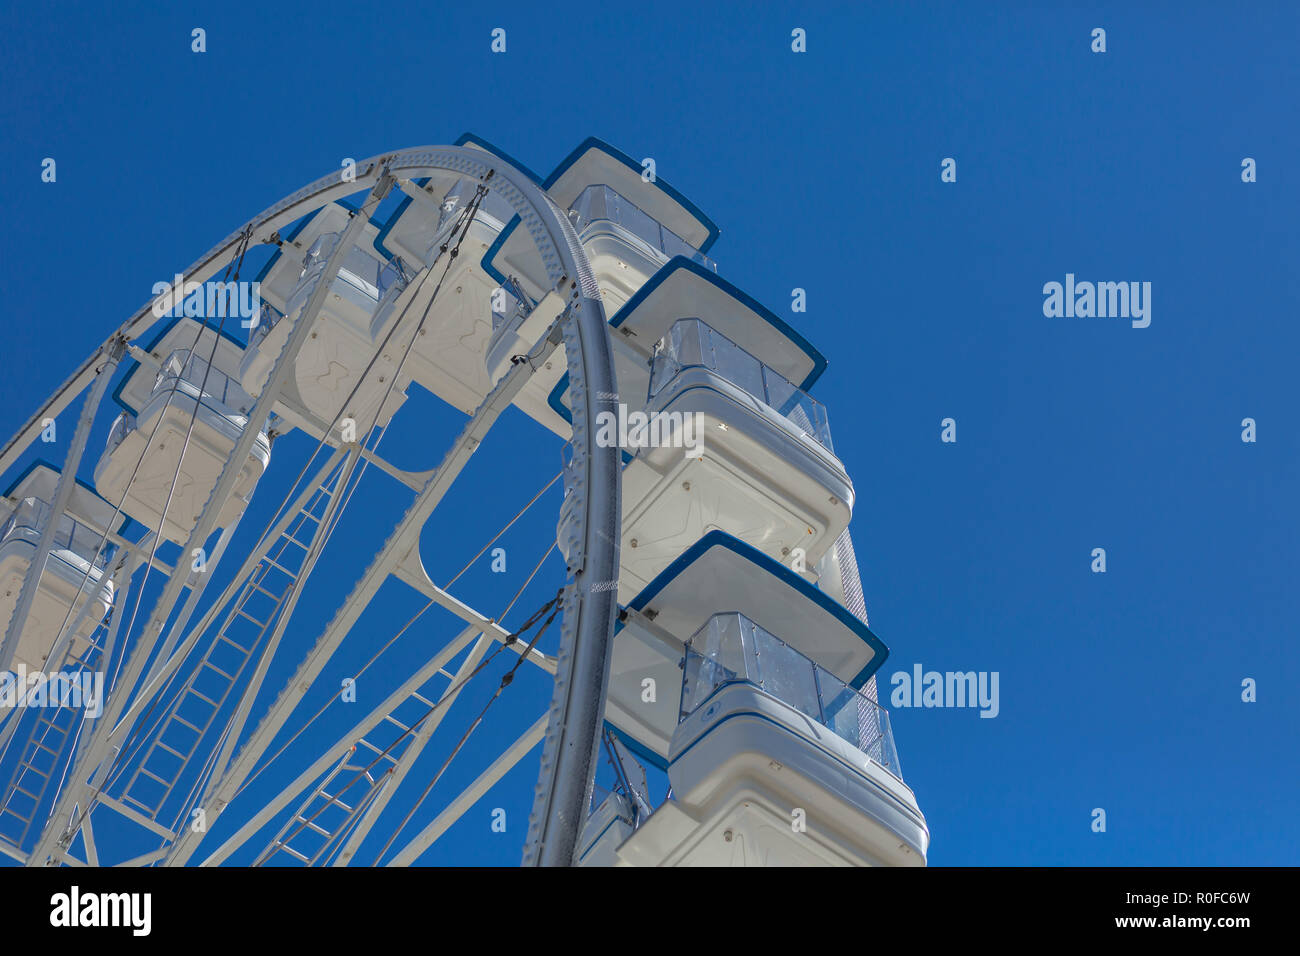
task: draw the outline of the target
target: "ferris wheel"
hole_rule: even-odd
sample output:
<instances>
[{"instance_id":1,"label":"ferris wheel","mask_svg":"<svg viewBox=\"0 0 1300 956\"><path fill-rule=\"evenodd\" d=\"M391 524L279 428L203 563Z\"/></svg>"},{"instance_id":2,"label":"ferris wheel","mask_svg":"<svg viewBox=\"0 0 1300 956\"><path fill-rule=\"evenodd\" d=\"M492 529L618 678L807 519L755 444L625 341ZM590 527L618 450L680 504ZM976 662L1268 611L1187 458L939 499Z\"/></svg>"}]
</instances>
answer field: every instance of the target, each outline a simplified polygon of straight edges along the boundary
<instances>
[{"instance_id":1,"label":"ferris wheel","mask_svg":"<svg viewBox=\"0 0 1300 956\"><path fill-rule=\"evenodd\" d=\"M824 410L806 394L826 360L794 330L723 279L707 253L718 230L698 208L617 149L588 139L544 181L487 143L466 135L455 146L411 148L345 166L259 213L155 293L80 366L0 451L0 474L20 472L3 497L0 671L20 674L0 715L0 854L24 865L413 864L540 742L540 768L524 851L525 864L689 862L704 843L734 858L756 806L812 817L812 834L782 860L923 864L929 832L902 775L873 677L888 651L868 628L848 531L853 488L832 450ZM421 532L510 406L551 432L564 451L556 537L505 610L480 608L430 579L420 555ZM323 714L347 698L347 681L311 710L346 638L392 580L458 619L462 628L407 672L388 676L379 702L295 765L286 756ZM306 585L330 559L342 515L366 504L357 485L371 467L411 502L322 629L302 626ZM545 675L552 701L530 725L492 731L492 759L434 814L421 808L521 668ZM681 739L742 684L809 720L800 746L714 738L722 758ZM467 417L432 468L398 468L379 449L415 382ZM800 795L749 781L714 810L705 805L727 787L671 781L681 800L657 815L637 760L709 774L752 752L796 780ZM553 593L509 629L502 623L557 550L566 568ZM85 395L62 462L35 459L43 435ZM811 792L805 758L849 765L859 777ZM593 813L593 780L602 746L615 770L615 789ZM481 686L485 706L464 726L445 719L458 697ZM546 485L474 556L477 561L552 485ZM91 430L113 418L99 459L88 453ZM419 619L419 613L359 665L361 674ZM253 284L244 271L256 249L272 253ZM255 491L271 518L248 534ZM722 663L730 640L749 664L737 665ZM546 654L540 641L558 630L558 650ZM417 762L426 751L444 756L433 769ZM268 488L273 471L295 478Z\"/></svg>"}]
</instances>

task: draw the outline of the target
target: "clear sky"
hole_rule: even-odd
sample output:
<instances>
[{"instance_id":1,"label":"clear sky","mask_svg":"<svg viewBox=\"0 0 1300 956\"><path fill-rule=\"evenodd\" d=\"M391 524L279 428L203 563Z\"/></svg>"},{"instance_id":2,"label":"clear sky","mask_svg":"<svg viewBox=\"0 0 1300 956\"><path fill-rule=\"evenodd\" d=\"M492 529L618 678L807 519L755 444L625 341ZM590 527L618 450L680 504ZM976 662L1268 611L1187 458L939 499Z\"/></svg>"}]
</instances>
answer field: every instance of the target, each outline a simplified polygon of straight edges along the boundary
<instances>
[{"instance_id":1,"label":"clear sky","mask_svg":"<svg viewBox=\"0 0 1300 956\"><path fill-rule=\"evenodd\" d=\"M525 4L380 6L225 2L193 6L65 4L9 14L0 61L0 151L11 203L2 239L7 368L0 385L10 431L165 280L260 210L352 158L479 133L543 175L589 134L642 158L720 224L719 273L793 322L831 361L813 394L828 406L836 450L856 483L855 536L872 627L892 650L881 677L912 669L998 672L1001 712L990 720L969 709L901 709L894 716L902 768L932 829L931 864L1294 864L1297 860L1297 497L1297 180L1297 5L1070 4L1053 13L1026 3L697 4ZM559 441L512 411L423 536L424 562L442 584L559 468ZM402 512L391 481L367 474L290 636L294 665ZM519 859L537 764L535 751L424 859L429 862L512 864ZM485 557L459 582L464 598L495 615L554 537L555 492L507 537L508 573L494 576ZM1076 280L1151 282L1150 323L1044 315L1044 283ZM464 784L542 711L550 690L530 677L505 694L443 782ZM432 467L462 419L418 394L384 449L402 467ZM321 684L346 676L421 603L394 582ZM429 618L359 688L370 703L457 630L451 617ZM277 451L257 505L276 504L308 445L301 435ZM475 683L444 724L448 746L491 694L495 681ZM515 611L516 623L560 584L552 561ZM305 754L343 732L352 712L307 736ZM443 759L431 750L408 786L413 800ZM789 313L793 288L807 289L808 312ZM507 30L507 53L489 52L492 28ZM191 53L192 28L206 29L207 53ZM83 475L92 469L108 419L101 420ZM41 182L42 158L57 160L57 182ZM791 52L792 29L806 29L807 53ZM942 419L956 420L956 443L941 442ZM956 182L941 182L941 161L956 159ZM489 827L496 807L508 811L505 834ZM1257 442L1242 442L1243 418L1256 420ZM1106 573L1092 573L1093 549L1105 548ZM1256 160L1257 182L1241 181L1245 157ZM1093 809L1106 810L1106 833L1092 832ZM1257 702L1242 702L1244 679L1257 681ZM1106 29L1106 52L1091 52L1096 27ZM376 827L372 856L393 827Z\"/></svg>"}]
</instances>

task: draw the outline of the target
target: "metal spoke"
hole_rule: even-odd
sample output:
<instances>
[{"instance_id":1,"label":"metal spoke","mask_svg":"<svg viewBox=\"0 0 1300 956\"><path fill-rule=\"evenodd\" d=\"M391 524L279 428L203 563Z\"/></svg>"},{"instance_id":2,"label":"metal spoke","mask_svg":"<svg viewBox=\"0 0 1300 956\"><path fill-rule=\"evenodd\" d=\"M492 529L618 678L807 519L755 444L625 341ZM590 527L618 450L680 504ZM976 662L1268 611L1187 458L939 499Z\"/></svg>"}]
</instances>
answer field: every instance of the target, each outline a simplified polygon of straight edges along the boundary
<instances>
[{"instance_id":1,"label":"metal spoke","mask_svg":"<svg viewBox=\"0 0 1300 956\"><path fill-rule=\"evenodd\" d=\"M210 575L191 573L183 557L172 566L156 558L159 534L134 543L103 527L103 542L123 549L112 574L146 575L137 588L122 587L110 622L100 626L103 660L118 667L100 718L62 747L66 776L41 820L29 820L36 843L29 854L0 840L0 852L31 865L80 865L69 851L80 832L87 864L112 863L108 827L126 822L163 841L157 850L124 860L127 865L184 864L194 855L204 836L255 773L302 699L387 579L399 578L468 626L395 694L414 693L439 673L453 680L436 700L441 707L404 744L392 765L311 853L291 849L289 833L322 830L305 803L279 845L308 862L351 862L467 680L504 644L554 679L551 710L396 856L402 860L450 825L449 813L480 795L540 740L543 746L537 802L530 823L525 862L569 864L591 787L605 688L606 656L614 622L620 511L619 451L594 445L596 399L616 393L604 311L590 266L570 222L531 178L490 153L466 147L421 147L357 163L355 179L337 172L308 185L250 220L183 272L189 282L204 283L251 244L280 243L279 231L315 210L364 189L370 194L343 229L238 435L192 530L180 547L182 557L209 541L253 446L280 401L322 433L322 444L335 445L329 424L296 405L290 385L295 363L337 274L374 208L396 184L436 216L440 207L411 181L446 174L480 184L478 194L455 229L464 237L487 188L510 204L537 250L560 315L525 360L513 363L483 398L437 468L422 473L400 470L377 456L378 441L336 446L316 480L288 498L217 600L199 610ZM562 603L560 652L553 658L520 641L449 592L464 570L439 589L426 575L419 553L420 532L494 425L533 375L558 349L564 352L571 384L573 462L562 472L570 509L577 508L562 550L571 557ZM417 492L412 503L268 711L252 713L307 580L369 463ZM12 658L58 518L66 507L94 416L124 349L157 322L150 302L113 333L0 449L0 472L15 464L42 429L93 382L55 492L54 521L45 528L0 652L0 669ZM226 859L323 774L350 765L339 741L205 860L209 865ZM227 683L191 748L163 742L163 731L180 717L179 700L196 691L190 661L212 669ZM299 563L283 568L284 540L330 474L338 482ZM238 643L226 636L251 588L280 598L254 638ZM231 670L210 662L204 635L238 648L242 661ZM145 777L165 785L162 798L141 802L132 784ZM290 575L282 593L266 589L263 576L273 566ZM174 775L152 769L154 752L182 759ZM153 608L143 609L149 570L161 570L166 582L149 588ZM441 670L453 656L476 641L454 676ZM489 542L485 551L555 482L557 475ZM233 522L222 528L213 559L233 541ZM185 825L191 807L205 811L207 829ZM368 435L376 430L399 375L393 376ZM401 359L403 363L430 313L431 298ZM549 556L549 548L512 600L517 601ZM88 610L68 610L73 630L83 626ZM146 370L154 359L132 344L130 351ZM404 340L408 327L399 317L388 332ZM347 747L372 729L357 726ZM135 612L120 606L134 590ZM60 635L53 650L72 645Z\"/></svg>"}]
</instances>

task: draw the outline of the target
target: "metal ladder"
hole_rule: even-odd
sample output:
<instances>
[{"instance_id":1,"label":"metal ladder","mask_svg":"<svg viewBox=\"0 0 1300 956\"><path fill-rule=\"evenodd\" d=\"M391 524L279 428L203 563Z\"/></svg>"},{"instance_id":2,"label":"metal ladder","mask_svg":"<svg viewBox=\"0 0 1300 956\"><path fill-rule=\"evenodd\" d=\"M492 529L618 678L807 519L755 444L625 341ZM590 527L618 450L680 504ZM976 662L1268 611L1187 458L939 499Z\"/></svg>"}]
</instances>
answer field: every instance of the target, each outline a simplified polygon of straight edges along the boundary
<instances>
[{"instance_id":1,"label":"metal ladder","mask_svg":"<svg viewBox=\"0 0 1300 956\"><path fill-rule=\"evenodd\" d=\"M278 540L276 547L258 562L231 609L160 720L142 736L150 742L123 786L113 788L119 801L158 823L173 793L237 688L245 671L296 585L311 548L326 529L323 523L343 472L340 466L322 482ZM178 824L184 808L179 807L175 818Z\"/></svg>"},{"instance_id":2,"label":"metal ladder","mask_svg":"<svg viewBox=\"0 0 1300 956\"><path fill-rule=\"evenodd\" d=\"M423 687L428 696L418 690L410 692L398 706L390 709L361 735L333 768L310 793L252 865L281 865L272 859L281 852L306 866L316 866L330 851L340 848L349 832L388 785L419 734L413 724L436 708L431 687ZM381 747L367 738L392 734L391 728L396 728L396 740ZM407 709L414 715L409 726L394 715ZM433 679L444 678L450 683L454 678L446 669L438 668Z\"/></svg>"},{"instance_id":3,"label":"metal ladder","mask_svg":"<svg viewBox=\"0 0 1300 956\"><path fill-rule=\"evenodd\" d=\"M52 784L69 762L77 736L74 732L83 717L76 708L62 704L56 707L31 708L31 728L22 747L17 763L0 799L0 837L20 851L25 849L34 827L44 823L54 800L50 790ZM57 672L79 682L84 674L94 674L98 660L102 657L103 643L108 633L108 619L96 626L81 654L73 654L71 641ZM24 721L29 715L20 711L10 716L13 721ZM13 741L18 738L19 726L14 726Z\"/></svg>"}]
</instances>

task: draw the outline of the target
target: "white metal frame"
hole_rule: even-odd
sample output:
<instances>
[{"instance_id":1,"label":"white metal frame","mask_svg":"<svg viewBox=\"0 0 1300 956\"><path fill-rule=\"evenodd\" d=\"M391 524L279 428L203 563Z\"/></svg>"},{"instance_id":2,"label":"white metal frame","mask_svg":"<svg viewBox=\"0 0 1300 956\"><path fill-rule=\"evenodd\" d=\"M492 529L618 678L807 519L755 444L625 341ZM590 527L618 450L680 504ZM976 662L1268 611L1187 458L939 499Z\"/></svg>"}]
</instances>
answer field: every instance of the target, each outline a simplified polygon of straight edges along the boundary
<instances>
[{"instance_id":1,"label":"white metal frame","mask_svg":"<svg viewBox=\"0 0 1300 956\"><path fill-rule=\"evenodd\" d=\"M345 181L340 172L316 181L264 211L184 271L188 280L204 283L245 243L277 242L280 229L326 203L369 188L368 203L381 201L396 183L406 192L414 179L445 171L483 183L509 201L535 244L554 290L564 299L566 309L532 355L512 367L480 404L438 468L421 475L400 471L358 445L337 447L325 470L346 454L346 475L362 456L420 493L270 710L245 741L241 733L289 615L280 617L240 698L215 762L204 768L201 796L194 805L204 809L209 828L239 791L318 673L387 578L397 576L469 622L471 626L430 661L450 660L449 651L479 637L469 661L507 633L497 624L432 584L419 561L419 531L501 413L512 402L536 366L563 344L573 390L573 465L565 470L566 490L581 518L569 529L569 577L563 592L560 652L554 659L533 651L529 659L555 677L550 714L513 743L483 775L393 859L410 863L478 796L544 736L540 778L525 851L525 863L569 865L592 785L607 676L607 651L615 617L620 508L619 450L597 447L593 440L598 407L617 393L601 294L568 219L530 178L490 153L463 147L425 147L379 156L358 164L355 179ZM90 812L101 807L144 827L164 840L161 848L123 864L185 864L196 851L204 834L182 825L173 830L104 792L111 772L156 685L174 675L214 617L267 554L297 509L291 506L202 621L187 632L188 622L211 575L192 575L181 561L173 569L151 558L138 562L168 575L163 591L135 637L103 716L75 750L66 783L33 850L26 855L0 843L0 850L31 865L99 863ZM280 356L182 553L207 541L253 442L265 423L352 239L368 218L354 214ZM89 426L123 345L153 326L152 302L138 311L51 396L0 452L0 474L14 464L40 432L45 419L57 417L99 374L64 470L69 490ZM406 771L387 782L344 847L340 862L346 862ZM144 670L178 604L168 637L147 676ZM88 860L79 861L69 851L80 831ZM268 820L276 798L239 831ZM227 856L229 841L204 862L218 862ZM315 540L308 561L320 555ZM321 760L337 757L334 747Z\"/></svg>"}]
</instances>

